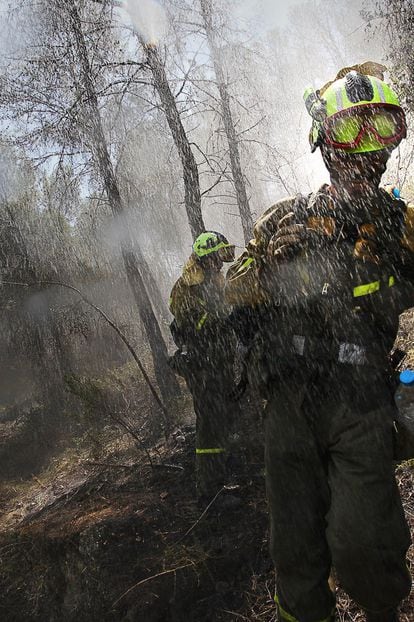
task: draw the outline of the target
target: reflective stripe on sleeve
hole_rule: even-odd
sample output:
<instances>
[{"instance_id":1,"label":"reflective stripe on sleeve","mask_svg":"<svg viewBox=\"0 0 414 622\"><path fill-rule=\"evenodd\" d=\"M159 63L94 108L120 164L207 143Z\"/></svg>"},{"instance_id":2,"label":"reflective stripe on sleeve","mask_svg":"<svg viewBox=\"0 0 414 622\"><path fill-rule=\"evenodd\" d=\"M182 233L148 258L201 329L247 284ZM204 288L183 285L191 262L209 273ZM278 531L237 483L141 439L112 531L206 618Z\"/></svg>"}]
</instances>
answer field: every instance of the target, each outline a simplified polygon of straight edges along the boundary
<instances>
[{"instance_id":1,"label":"reflective stripe on sleeve","mask_svg":"<svg viewBox=\"0 0 414 622\"><path fill-rule=\"evenodd\" d=\"M379 291L380 287L380 281L375 281L370 283L354 287L353 291L353 295L354 297L358 297L368 295L377 291Z\"/></svg>"},{"instance_id":2,"label":"reflective stripe on sleeve","mask_svg":"<svg viewBox=\"0 0 414 622\"><path fill-rule=\"evenodd\" d=\"M208 314L206 311L201 317L196 326L196 330L201 330L207 319L208 315Z\"/></svg>"},{"instance_id":3,"label":"reflective stripe on sleeve","mask_svg":"<svg viewBox=\"0 0 414 622\"><path fill-rule=\"evenodd\" d=\"M254 257L247 257L238 268L234 274L232 276L230 280L233 280L238 278L246 273L254 261Z\"/></svg>"},{"instance_id":4,"label":"reflective stripe on sleeve","mask_svg":"<svg viewBox=\"0 0 414 622\"><path fill-rule=\"evenodd\" d=\"M378 280L370 283L365 284L354 287L353 292L353 297L358 297L362 296L369 295L380 290L381 286L381 282ZM395 285L395 276L389 276L388 281L388 287L391 287Z\"/></svg>"},{"instance_id":5,"label":"reflective stripe on sleeve","mask_svg":"<svg viewBox=\"0 0 414 622\"><path fill-rule=\"evenodd\" d=\"M241 269L245 269L250 266L250 265L254 260L254 258L252 257L248 257L242 264L240 268Z\"/></svg>"},{"instance_id":6,"label":"reflective stripe on sleeve","mask_svg":"<svg viewBox=\"0 0 414 622\"><path fill-rule=\"evenodd\" d=\"M196 448L196 450L195 450L197 455L204 454L217 454L225 452L225 449L223 448Z\"/></svg>"}]
</instances>

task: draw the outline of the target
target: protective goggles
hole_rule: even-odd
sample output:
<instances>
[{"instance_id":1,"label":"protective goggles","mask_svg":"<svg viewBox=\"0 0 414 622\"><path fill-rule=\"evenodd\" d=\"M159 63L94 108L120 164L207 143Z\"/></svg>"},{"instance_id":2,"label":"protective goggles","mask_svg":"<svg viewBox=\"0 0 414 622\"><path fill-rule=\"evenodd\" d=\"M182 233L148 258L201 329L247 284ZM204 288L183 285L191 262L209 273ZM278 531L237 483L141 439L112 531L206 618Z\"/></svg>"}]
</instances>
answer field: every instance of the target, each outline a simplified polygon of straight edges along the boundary
<instances>
[{"instance_id":1,"label":"protective goggles","mask_svg":"<svg viewBox=\"0 0 414 622\"><path fill-rule=\"evenodd\" d=\"M404 111L399 107L392 104L365 104L340 111L327 118L323 123L324 141L329 146L339 149L356 152L367 152L382 149L388 145L395 145L406 136L406 123Z\"/></svg>"}]
</instances>

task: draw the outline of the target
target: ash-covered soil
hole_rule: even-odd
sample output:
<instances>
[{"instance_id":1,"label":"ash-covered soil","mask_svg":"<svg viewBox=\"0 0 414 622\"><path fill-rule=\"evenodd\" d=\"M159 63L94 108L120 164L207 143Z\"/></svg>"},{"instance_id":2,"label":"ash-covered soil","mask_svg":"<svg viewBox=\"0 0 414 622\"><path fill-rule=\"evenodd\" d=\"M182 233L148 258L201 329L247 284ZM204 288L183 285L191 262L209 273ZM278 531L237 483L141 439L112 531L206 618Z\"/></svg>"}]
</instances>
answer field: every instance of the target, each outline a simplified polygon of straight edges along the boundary
<instances>
[{"instance_id":1,"label":"ash-covered soil","mask_svg":"<svg viewBox=\"0 0 414 622\"><path fill-rule=\"evenodd\" d=\"M262 466L253 451L241 468L232 488L223 490L209 508L197 506L194 495L193 462L194 430L187 426L139 458L130 450L122 452L114 446L105 458L93 460L81 454L66 454L65 459L20 488L15 482L15 497L10 489L1 491L7 511L1 516L0 619L9 622L54 621L128 621L157 622L254 620L268 622L276 619L273 601L274 577L268 550L268 520ZM396 469L409 525L414 531L413 464L405 463ZM338 619L344 622L362 622L364 616L338 587ZM414 597L403 604L401 622L414 622ZM239 498L238 506L227 502L229 496ZM410 549L410 564L414 569L414 550Z\"/></svg>"},{"instance_id":2,"label":"ash-covered soil","mask_svg":"<svg viewBox=\"0 0 414 622\"><path fill-rule=\"evenodd\" d=\"M96 451L91 449L90 440L50 448L52 457L45 468L35 461L36 470L14 475L13 453L26 463L19 426L10 446L7 436L0 440L9 453L1 464L13 466L0 484L0 620L7 622L214 622L242 620L264 622L277 621L273 597L275 582L273 568L268 551L268 516L263 473L260 409L250 407L245 419L251 422L237 442L240 450L232 485L209 504L200 507L195 500L194 464L194 430L190 423L192 419L191 402L186 400L183 420L187 422L168 439L147 450L115 426L104 427ZM396 471L408 522L414 536L414 460L397 465ZM409 352L401 367L414 366L414 313L403 314L397 346ZM337 585L337 619L343 622L364 622L364 615ZM401 607L401 622L414 622L414 593ZM414 575L414 546L409 552L409 564ZM11 427L15 423L6 421L0 432Z\"/></svg>"}]
</instances>

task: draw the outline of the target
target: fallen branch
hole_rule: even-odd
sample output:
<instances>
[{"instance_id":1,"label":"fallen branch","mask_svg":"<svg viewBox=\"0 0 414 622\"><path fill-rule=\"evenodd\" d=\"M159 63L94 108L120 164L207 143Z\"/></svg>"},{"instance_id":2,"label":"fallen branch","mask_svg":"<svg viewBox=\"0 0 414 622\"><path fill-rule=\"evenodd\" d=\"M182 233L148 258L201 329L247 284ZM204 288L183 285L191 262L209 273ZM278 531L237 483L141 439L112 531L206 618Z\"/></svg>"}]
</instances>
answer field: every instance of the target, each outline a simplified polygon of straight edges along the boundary
<instances>
[{"instance_id":1,"label":"fallen branch","mask_svg":"<svg viewBox=\"0 0 414 622\"><path fill-rule=\"evenodd\" d=\"M191 566L195 566L193 562L187 564L179 566L175 568L171 569L158 573L140 581L132 586L125 592L112 604L112 609L127 595L132 591L138 587L156 578L169 574L174 573L178 570L186 568Z\"/></svg>"},{"instance_id":2,"label":"fallen branch","mask_svg":"<svg viewBox=\"0 0 414 622\"><path fill-rule=\"evenodd\" d=\"M87 460L86 459L86 464L92 466L102 466L110 468L135 469L142 465L134 464L120 464ZM153 469L169 469L173 470L184 471L184 467L180 465L169 464L167 463L156 464L152 462L142 466L147 466Z\"/></svg>"},{"instance_id":3,"label":"fallen branch","mask_svg":"<svg viewBox=\"0 0 414 622\"><path fill-rule=\"evenodd\" d=\"M153 461L149 452L144 443L137 433L121 418L117 417L112 413L110 413L110 418L114 421L124 429L135 439L137 443L146 454L150 463L151 467L153 467Z\"/></svg>"},{"instance_id":4,"label":"fallen branch","mask_svg":"<svg viewBox=\"0 0 414 622\"><path fill-rule=\"evenodd\" d=\"M179 465L172 464L166 463L162 463L160 464L151 464L152 468L157 469L167 469L183 471L185 470L183 466Z\"/></svg>"},{"instance_id":5,"label":"fallen branch","mask_svg":"<svg viewBox=\"0 0 414 622\"><path fill-rule=\"evenodd\" d=\"M55 285L69 289L77 293L81 298L85 302L99 313L105 320L115 331L124 343L128 349L138 366L153 396L164 416L166 425L170 419L168 413L168 412L150 379L141 361L133 348L125 336L116 324L107 316L105 312L93 303L78 289L71 285L57 281L41 281L29 283L2 281L1 280L0 285L11 285L24 287L28 287L49 285Z\"/></svg>"},{"instance_id":6,"label":"fallen branch","mask_svg":"<svg viewBox=\"0 0 414 622\"><path fill-rule=\"evenodd\" d=\"M88 460L86 460L85 464L92 466L102 466L110 468L112 468L133 469L137 467L137 465L133 465L119 464L103 462Z\"/></svg>"},{"instance_id":7,"label":"fallen branch","mask_svg":"<svg viewBox=\"0 0 414 622\"><path fill-rule=\"evenodd\" d=\"M217 498L225 488L224 485L216 494L206 507L202 513L196 521L187 531L178 541L177 544L181 542L192 532L206 514L210 508Z\"/></svg>"}]
</instances>

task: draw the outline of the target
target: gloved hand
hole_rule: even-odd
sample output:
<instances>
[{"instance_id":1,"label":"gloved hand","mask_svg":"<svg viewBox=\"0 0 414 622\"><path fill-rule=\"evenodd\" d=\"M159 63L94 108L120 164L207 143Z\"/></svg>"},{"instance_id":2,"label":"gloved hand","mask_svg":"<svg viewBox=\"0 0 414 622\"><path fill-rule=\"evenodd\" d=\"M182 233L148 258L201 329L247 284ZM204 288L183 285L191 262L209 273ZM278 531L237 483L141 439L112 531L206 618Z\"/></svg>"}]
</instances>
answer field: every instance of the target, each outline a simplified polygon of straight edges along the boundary
<instances>
[{"instance_id":1,"label":"gloved hand","mask_svg":"<svg viewBox=\"0 0 414 622\"><path fill-rule=\"evenodd\" d=\"M307 229L304 224L295 222L295 216L294 212L290 212L280 219L277 231L271 239L268 245L267 252L268 257L277 260L286 260L291 258L302 250L307 238Z\"/></svg>"},{"instance_id":2,"label":"gloved hand","mask_svg":"<svg viewBox=\"0 0 414 622\"><path fill-rule=\"evenodd\" d=\"M270 259L276 259L277 262L287 260L298 254L305 248L312 250L318 250L330 239L324 232L308 226L302 223L298 222L298 215L291 211L280 219L278 223L278 229L269 242L267 250L267 257Z\"/></svg>"}]
</instances>

